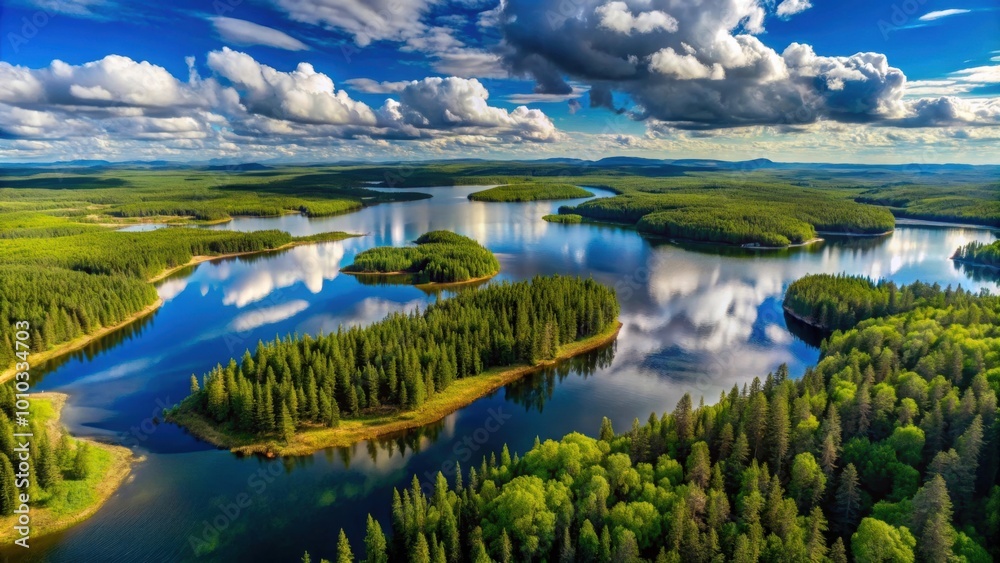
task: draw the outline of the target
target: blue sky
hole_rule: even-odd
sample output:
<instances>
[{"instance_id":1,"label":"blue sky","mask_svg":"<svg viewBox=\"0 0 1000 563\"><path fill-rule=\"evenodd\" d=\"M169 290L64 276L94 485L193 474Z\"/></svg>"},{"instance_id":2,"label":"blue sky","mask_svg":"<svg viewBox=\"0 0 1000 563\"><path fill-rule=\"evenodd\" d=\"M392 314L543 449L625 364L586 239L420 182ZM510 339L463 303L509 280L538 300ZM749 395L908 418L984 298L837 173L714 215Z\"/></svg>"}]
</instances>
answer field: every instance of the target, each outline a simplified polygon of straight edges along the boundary
<instances>
[{"instance_id":1,"label":"blue sky","mask_svg":"<svg viewBox=\"0 0 1000 563\"><path fill-rule=\"evenodd\" d=\"M682 0L314 0L182 0L169 3L104 0L12 0L0 8L0 161L22 161L82 158L198 160L221 159L304 162L364 159L599 157L622 154L664 158L770 158L783 161L1000 163L1000 8L993 0L846 0Z\"/></svg>"}]
</instances>

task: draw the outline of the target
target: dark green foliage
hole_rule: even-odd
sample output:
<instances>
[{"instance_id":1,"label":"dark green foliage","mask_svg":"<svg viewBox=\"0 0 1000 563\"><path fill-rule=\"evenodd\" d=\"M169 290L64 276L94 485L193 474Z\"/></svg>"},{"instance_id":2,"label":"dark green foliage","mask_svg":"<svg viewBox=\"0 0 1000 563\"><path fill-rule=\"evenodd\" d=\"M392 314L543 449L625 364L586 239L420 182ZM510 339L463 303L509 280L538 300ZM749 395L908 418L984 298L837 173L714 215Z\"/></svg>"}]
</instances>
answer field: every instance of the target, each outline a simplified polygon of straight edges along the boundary
<instances>
[{"instance_id":1,"label":"dark green foliage","mask_svg":"<svg viewBox=\"0 0 1000 563\"><path fill-rule=\"evenodd\" d=\"M976 296L961 289L943 291L938 284L929 285L918 282L901 288L891 281L874 282L867 278L854 276L821 274L804 276L792 283L787 290L784 301L784 309L801 320L829 331L849 329L863 320L906 312L921 306L946 307L952 305L968 305ZM880 370L884 368L876 362L875 366Z\"/></svg>"},{"instance_id":2,"label":"dark green foliage","mask_svg":"<svg viewBox=\"0 0 1000 563\"><path fill-rule=\"evenodd\" d=\"M566 224L577 224L583 222L583 217L576 214L549 214L542 217L542 219L548 222Z\"/></svg>"},{"instance_id":3,"label":"dark green foliage","mask_svg":"<svg viewBox=\"0 0 1000 563\"><path fill-rule=\"evenodd\" d=\"M893 230L894 220L889 211L834 197L819 191L790 187L774 187L718 188L707 186L701 190L681 190L662 193L630 193L610 198L595 199L574 207L562 207L560 214L577 214L589 219L634 224L641 231L661 236L709 242L770 247L783 247L808 241L816 237L818 232L861 234L876 234Z\"/></svg>"},{"instance_id":4,"label":"dark green foliage","mask_svg":"<svg viewBox=\"0 0 1000 563\"><path fill-rule=\"evenodd\" d=\"M312 402L335 405L340 417L351 417L381 409L414 409L458 378L471 377L489 369L528 364L554 357L561 345L599 334L617 321L618 307L613 290L592 281L557 276L535 278L529 282L499 284L434 303L422 312L410 314L398 313L365 328L355 327L315 339L309 336L259 343L252 357L248 350L239 364L234 360L209 372L201 386L182 404L238 432L284 436L307 425L330 425L339 418L312 406ZM300 395L310 399L299 402Z\"/></svg>"},{"instance_id":5,"label":"dark green foliage","mask_svg":"<svg viewBox=\"0 0 1000 563\"><path fill-rule=\"evenodd\" d=\"M593 197L594 194L574 185L553 183L529 183L503 185L470 194L467 198L474 201L495 202L523 202L541 200L554 200Z\"/></svg>"},{"instance_id":6,"label":"dark green foliage","mask_svg":"<svg viewBox=\"0 0 1000 563\"><path fill-rule=\"evenodd\" d=\"M989 244L985 244L977 241L973 241L957 249L952 258L958 261L966 262L972 264L1000 268L1000 240Z\"/></svg>"},{"instance_id":7,"label":"dark green foliage","mask_svg":"<svg viewBox=\"0 0 1000 563\"><path fill-rule=\"evenodd\" d=\"M406 247L379 247L370 249L360 253L355 257L354 263L344 268L344 272L363 273L405 273L412 274L416 283L436 282L441 283L458 282L495 275L500 270L500 265L493 253L472 239L447 231L432 231L423 235L416 240L416 246Z\"/></svg>"},{"instance_id":8,"label":"dark green foliage","mask_svg":"<svg viewBox=\"0 0 1000 563\"><path fill-rule=\"evenodd\" d=\"M849 550L859 560L944 561L961 555L972 561L1000 555L998 456L997 394L1000 386L1000 298L913 286L898 289L901 294L921 294L921 303L894 315L870 319L828 339L818 365L798 380L788 379L785 369L720 397L715 405L692 408L688 397L674 411L615 437L606 418L601 427L601 440L576 434L539 443L521 457L484 460L463 485L451 487L439 476L433 495L426 496L418 483L394 496L392 560L413 561L424 537L442 537L448 514L456 517L466 555L460 561L483 560L483 552L495 561L565 560L570 552L583 561L711 561L715 560L846 561ZM784 455L774 438L779 418L787 418L792 433ZM931 462L948 451L967 472ZM968 360L954 373L948 366L959 349ZM920 430L931 436L937 424L941 434L920 447ZM902 403L912 402L904 423L898 419ZM821 463L826 446L834 449L828 468ZM839 279L826 277L832 289L815 295L832 295ZM964 495L963 511L952 507Z\"/></svg>"},{"instance_id":9,"label":"dark green foliage","mask_svg":"<svg viewBox=\"0 0 1000 563\"><path fill-rule=\"evenodd\" d=\"M895 216L917 219L962 222L1000 227L1000 186L995 182L991 184L981 184L971 183L953 186L933 185L900 185L896 183L865 191L857 197L857 201L867 203L887 206Z\"/></svg>"}]
</instances>

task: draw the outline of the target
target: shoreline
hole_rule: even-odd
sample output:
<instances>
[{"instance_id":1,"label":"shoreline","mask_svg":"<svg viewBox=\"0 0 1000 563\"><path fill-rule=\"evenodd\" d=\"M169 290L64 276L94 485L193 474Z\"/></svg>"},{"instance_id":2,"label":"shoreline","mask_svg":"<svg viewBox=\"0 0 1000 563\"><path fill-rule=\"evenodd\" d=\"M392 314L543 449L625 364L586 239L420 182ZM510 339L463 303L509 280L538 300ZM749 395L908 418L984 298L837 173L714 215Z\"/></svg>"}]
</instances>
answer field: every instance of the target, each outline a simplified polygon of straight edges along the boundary
<instances>
[{"instance_id":1,"label":"shoreline","mask_svg":"<svg viewBox=\"0 0 1000 563\"><path fill-rule=\"evenodd\" d=\"M150 283L155 283L167 278L173 274L188 267L219 259L225 259L264 254L286 250L298 246L328 242L333 242L344 239L363 235L349 234L341 239L333 238L326 240L296 240L277 247L252 251L237 252L215 255L195 255L186 263L168 268L147 280Z\"/></svg>"},{"instance_id":2,"label":"shoreline","mask_svg":"<svg viewBox=\"0 0 1000 563\"><path fill-rule=\"evenodd\" d=\"M163 299L158 297L155 301L117 324L106 327L102 327L96 331L76 338L41 352L30 352L29 358L32 368L45 363L66 354L76 351L109 334L125 327L155 312L163 303ZM0 375L0 384L5 383L13 378L17 372L16 367L12 366L5 369Z\"/></svg>"},{"instance_id":3,"label":"shoreline","mask_svg":"<svg viewBox=\"0 0 1000 563\"><path fill-rule=\"evenodd\" d=\"M851 233L831 231L817 231L817 234L822 234L830 236L857 237L864 238L874 238L881 237L893 234L895 231L895 227L894 229L879 233Z\"/></svg>"},{"instance_id":4,"label":"shoreline","mask_svg":"<svg viewBox=\"0 0 1000 563\"><path fill-rule=\"evenodd\" d=\"M810 318L804 317L794 312L786 306L782 305L783 311L791 317L811 327L824 331L828 334L834 331Z\"/></svg>"},{"instance_id":5,"label":"shoreline","mask_svg":"<svg viewBox=\"0 0 1000 563\"><path fill-rule=\"evenodd\" d=\"M70 437L78 442L85 442L108 453L111 457L111 463L100 477L98 486L93 488L96 497L92 503L76 513L57 515L50 514L45 507L31 506L31 535L32 539L63 531L91 517L115 494L126 481L131 471L133 463L140 460L135 459L131 450L122 446L110 444L90 439ZM32 394L33 399L49 400L56 414L48 423L50 433L56 430L61 423L61 417L68 395L56 392L44 392ZM0 531L0 543L6 545L17 536L13 528L14 516L0 517L4 525Z\"/></svg>"},{"instance_id":6,"label":"shoreline","mask_svg":"<svg viewBox=\"0 0 1000 563\"><path fill-rule=\"evenodd\" d=\"M220 431L215 423L195 413L177 410L166 418L193 435L220 448L241 454L262 454L269 457L310 455L325 448L350 446L358 442L427 425L438 421L488 394L525 376L615 341L623 324L617 320L602 333L563 346L556 358L539 362L535 364L493 369L475 376L457 380L447 389L434 395L420 409L344 420L335 428L312 428L298 431L290 443L281 446L274 437L261 441L249 436L233 436Z\"/></svg>"},{"instance_id":7,"label":"shoreline","mask_svg":"<svg viewBox=\"0 0 1000 563\"><path fill-rule=\"evenodd\" d=\"M966 265L972 267L979 268L983 268L987 269L1000 271L1000 265L996 265L986 264L974 261L964 259L960 259L952 257L951 260L956 263Z\"/></svg>"},{"instance_id":8,"label":"shoreline","mask_svg":"<svg viewBox=\"0 0 1000 563\"><path fill-rule=\"evenodd\" d=\"M93 332L63 343L44 351L30 353L32 367L39 365L80 349L109 334L125 327L155 312L163 303L162 298L158 297L155 301L118 323L107 327L103 327ZM147 280L148 283L155 283L164 279L185 268L218 259L223 259L282 251L296 246L329 242L343 239L332 239L328 240L305 240L293 241L276 248L208 256L202 255L194 256L185 264L168 268ZM17 372L13 364L0 372L0 384L5 383L13 378Z\"/></svg>"}]
</instances>

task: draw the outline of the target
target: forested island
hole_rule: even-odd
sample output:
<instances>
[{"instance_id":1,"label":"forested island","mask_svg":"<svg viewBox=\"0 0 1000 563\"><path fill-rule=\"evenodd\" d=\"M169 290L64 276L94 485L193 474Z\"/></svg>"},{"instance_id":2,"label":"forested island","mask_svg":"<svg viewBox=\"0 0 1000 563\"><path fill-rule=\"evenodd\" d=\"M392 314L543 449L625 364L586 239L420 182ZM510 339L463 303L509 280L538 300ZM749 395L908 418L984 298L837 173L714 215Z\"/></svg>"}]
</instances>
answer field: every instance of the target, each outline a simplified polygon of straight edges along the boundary
<instances>
[{"instance_id":1,"label":"forested island","mask_svg":"<svg viewBox=\"0 0 1000 563\"><path fill-rule=\"evenodd\" d=\"M417 314L396 313L371 326L339 329L337 333L314 338L307 336L258 343L256 350L215 368L200 380L192 375L191 395L169 414L169 418L216 445L244 452L302 454L432 422L546 363L579 354L613 340L618 331L618 304L613 290L592 280L556 276L535 278L526 282L498 284L436 302Z\"/></svg>"},{"instance_id":2,"label":"forested island","mask_svg":"<svg viewBox=\"0 0 1000 563\"><path fill-rule=\"evenodd\" d=\"M472 239L449 231L433 231L421 235L415 242L415 246L403 247L378 247L363 251L356 256L354 263L341 270L351 274L372 274L387 275L400 274L410 276L414 284L437 283L455 283L486 279L499 273L500 265L493 253Z\"/></svg>"},{"instance_id":3,"label":"forested island","mask_svg":"<svg viewBox=\"0 0 1000 563\"><path fill-rule=\"evenodd\" d=\"M820 362L795 381L784 368L720 396L715 405L698 405L686 394L671 413L634 421L630 430L617 434L605 417L597 439L576 433L539 443L521 457L504 448L449 482L439 473L433 491L426 495L415 476L412 488L394 491L390 536L370 517L363 544L366 561L462 562L561 561L852 561L987 561L1000 556L1000 504L997 396L1000 391L1000 298L923 285L898 288L896 294L916 297L897 314L867 319L825 341ZM851 288L850 301L882 302L885 288L826 275L803 279L800 308L812 295L827 300L842 288ZM350 541L342 531L335 561L355 561Z\"/></svg>"},{"instance_id":4,"label":"forested island","mask_svg":"<svg viewBox=\"0 0 1000 563\"><path fill-rule=\"evenodd\" d=\"M548 222L566 224L577 224L582 223L584 217L574 214L549 214L542 217L542 219Z\"/></svg>"},{"instance_id":5,"label":"forested island","mask_svg":"<svg viewBox=\"0 0 1000 563\"><path fill-rule=\"evenodd\" d=\"M701 193L633 193L588 201L574 207L565 206L559 209L560 214L579 215L586 219L634 225L639 231L660 236L696 241L759 247L781 248L815 241L821 233L861 235L880 235L894 230L893 215L887 210L817 193L810 194L804 190L781 190L764 186L759 189L752 188L705 190Z\"/></svg>"},{"instance_id":6,"label":"forested island","mask_svg":"<svg viewBox=\"0 0 1000 563\"><path fill-rule=\"evenodd\" d=\"M20 505L17 495L24 491L16 487L17 439L13 433L31 433L30 464L32 471L29 493L31 501L31 539L62 530L90 516L114 493L130 472L133 454L126 448L70 437L58 420L66 398L62 393L34 393L31 398L31 427L15 426L15 392L11 385L0 385L0 543L10 547L19 536L15 530L17 515L13 513Z\"/></svg>"},{"instance_id":7,"label":"forested island","mask_svg":"<svg viewBox=\"0 0 1000 563\"><path fill-rule=\"evenodd\" d=\"M523 202L545 200L555 200L593 197L593 193L572 184L556 183L543 183L525 182L499 186L470 194L467 198L473 201L494 202Z\"/></svg>"},{"instance_id":8,"label":"forested island","mask_svg":"<svg viewBox=\"0 0 1000 563\"><path fill-rule=\"evenodd\" d=\"M1000 269L1000 239L989 244L985 244L977 241L973 241L957 249L955 253L952 257L953 260L976 266L981 266Z\"/></svg>"}]
</instances>

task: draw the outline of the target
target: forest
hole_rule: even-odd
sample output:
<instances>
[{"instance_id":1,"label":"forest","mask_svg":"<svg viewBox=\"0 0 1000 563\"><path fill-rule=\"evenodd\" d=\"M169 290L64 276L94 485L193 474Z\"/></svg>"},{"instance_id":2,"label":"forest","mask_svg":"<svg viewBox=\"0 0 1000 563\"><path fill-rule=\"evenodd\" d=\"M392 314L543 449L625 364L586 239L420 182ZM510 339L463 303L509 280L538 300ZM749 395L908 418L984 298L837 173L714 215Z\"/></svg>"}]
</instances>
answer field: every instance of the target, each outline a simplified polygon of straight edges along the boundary
<instances>
[{"instance_id":1,"label":"forest","mask_svg":"<svg viewBox=\"0 0 1000 563\"><path fill-rule=\"evenodd\" d=\"M959 288L942 290L938 284L930 285L918 282L900 288L893 282L883 280L876 282L864 277L841 275L818 274L804 277L790 284L785 296L783 307L787 312L809 324L829 331L850 329L863 320L874 317L881 317L909 311L917 307L928 306L942 308L958 304L966 304L976 296Z\"/></svg>"},{"instance_id":2,"label":"forest","mask_svg":"<svg viewBox=\"0 0 1000 563\"><path fill-rule=\"evenodd\" d=\"M100 500L101 482L112 478L107 472L118 469L116 465L129 463L118 459L132 457L126 448L114 448L72 438L57 420L59 407L54 403L60 399L56 396L36 395L32 399L30 428L15 427L15 391L13 385L0 385L0 521L3 525L0 536L5 542L12 538L14 521L12 515L18 504L16 495L20 492L16 485L15 464L16 457L14 432L30 432L33 438L29 461L33 472L28 491L32 501L32 536L41 534L62 520L70 519Z\"/></svg>"},{"instance_id":3,"label":"forest","mask_svg":"<svg viewBox=\"0 0 1000 563\"><path fill-rule=\"evenodd\" d=\"M543 220L554 223L571 224L575 224L582 223L584 217L574 214L549 214L542 217Z\"/></svg>"},{"instance_id":4,"label":"forest","mask_svg":"<svg viewBox=\"0 0 1000 563\"><path fill-rule=\"evenodd\" d=\"M472 239L449 231L431 231L420 236L415 242L415 246L399 247L377 247L359 253L352 264L343 269L344 273L363 274L390 274L405 273L410 275L414 283L453 283L489 277L499 272L501 266L493 253Z\"/></svg>"},{"instance_id":5,"label":"forest","mask_svg":"<svg viewBox=\"0 0 1000 563\"><path fill-rule=\"evenodd\" d=\"M865 191L856 198L859 202L886 206L898 217L929 220L960 222L1000 227L1000 184L994 183L979 184L973 183L953 186L939 185L890 185Z\"/></svg>"},{"instance_id":6,"label":"forest","mask_svg":"<svg viewBox=\"0 0 1000 563\"><path fill-rule=\"evenodd\" d=\"M521 456L505 448L448 481L440 472L432 490L425 492L415 476L412 487L394 491L388 528L369 516L365 538L350 540L342 530L332 561L347 563L364 554L364 561L463 562L563 561L600 562L818 561L987 562L1000 556L1000 449L996 403L1000 387L1000 298L924 286L897 288L899 295L921 295L905 312L864 319L848 330L835 332L823 345L820 360L799 379L792 379L785 367L721 395L712 406L685 394L672 412L655 415L619 434L605 417L596 438L577 433L536 444ZM873 284L823 276L806 283L811 295L826 299L844 287L879 292Z\"/></svg>"},{"instance_id":7,"label":"forest","mask_svg":"<svg viewBox=\"0 0 1000 563\"><path fill-rule=\"evenodd\" d=\"M768 247L781 247L808 242L823 232L846 234L875 235L891 231L894 227L894 217L885 209L860 204L811 190L797 189L777 189L771 186L753 187L708 189L695 193L668 192L660 193L633 193L588 201L574 207L566 206L559 209L559 214L576 214L592 220L632 224L640 231L661 236L705 242Z\"/></svg>"},{"instance_id":8,"label":"forest","mask_svg":"<svg viewBox=\"0 0 1000 563\"><path fill-rule=\"evenodd\" d=\"M957 249L952 258L954 260L967 263L974 265L985 266L995 268L1000 268L1000 239L989 244L985 244L977 241L973 241Z\"/></svg>"},{"instance_id":9,"label":"forest","mask_svg":"<svg viewBox=\"0 0 1000 563\"><path fill-rule=\"evenodd\" d=\"M334 335L290 337L259 344L252 355L248 349L238 363L234 358L226 366L218 365L200 380L192 376L191 395L177 407L180 412L197 414L221 425L225 432L289 439L297 430L310 427L336 427L342 419L385 411L418 409L436 393L446 393L449 385L457 379L473 377L491 369L528 365L557 356L560 346L600 334L617 321L619 309L613 290L591 280L556 276L535 278L526 282L496 284L431 304L422 312L394 314L379 322L365 327L340 328Z\"/></svg>"},{"instance_id":10,"label":"forest","mask_svg":"<svg viewBox=\"0 0 1000 563\"><path fill-rule=\"evenodd\" d=\"M593 197L593 193L572 184L554 183L543 183L525 182L499 186L470 194L467 199L474 201L493 202L523 202L543 200L554 200Z\"/></svg>"}]
</instances>

